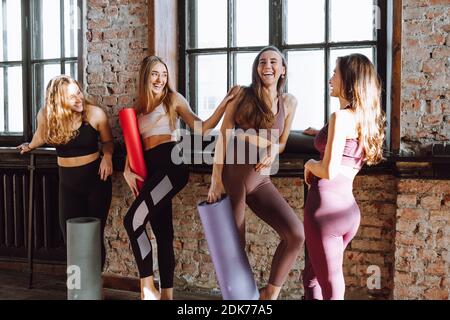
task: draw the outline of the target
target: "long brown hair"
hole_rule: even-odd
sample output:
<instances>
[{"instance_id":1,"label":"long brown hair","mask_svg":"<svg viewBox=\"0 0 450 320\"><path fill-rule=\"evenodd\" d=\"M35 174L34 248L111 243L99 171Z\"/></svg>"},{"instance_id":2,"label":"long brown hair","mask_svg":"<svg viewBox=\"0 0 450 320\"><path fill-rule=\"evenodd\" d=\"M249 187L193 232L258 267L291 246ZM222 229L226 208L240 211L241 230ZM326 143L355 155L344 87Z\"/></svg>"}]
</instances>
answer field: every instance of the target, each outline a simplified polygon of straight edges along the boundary
<instances>
[{"instance_id":1,"label":"long brown hair","mask_svg":"<svg viewBox=\"0 0 450 320\"><path fill-rule=\"evenodd\" d=\"M385 114L381 107L381 81L374 66L366 56L359 54L353 54L337 58L337 66L341 74L342 84L340 95L349 102L356 115L356 123L359 140L363 147L365 154L365 160L369 166L380 162L383 158L383 143L385 135L385 123L386 119Z\"/></svg>"},{"instance_id":2,"label":"long brown hair","mask_svg":"<svg viewBox=\"0 0 450 320\"><path fill-rule=\"evenodd\" d=\"M73 130L73 124L79 115L77 112L72 110L68 104L67 89L68 85L73 83L77 85L82 93L82 89L80 85L77 81L66 75L59 75L50 80L46 88L46 94L44 110L45 111L46 127L45 139L47 144L55 145L66 144L78 134L78 130ZM84 96L83 103L82 121L86 120L86 108L88 104L93 105L92 101Z\"/></svg>"},{"instance_id":3,"label":"long brown hair","mask_svg":"<svg viewBox=\"0 0 450 320\"><path fill-rule=\"evenodd\" d=\"M157 107L155 98L149 86L150 82L151 72L153 68L158 62L165 66L167 73L167 82L164 88L164 92L162 100L164 106L169 116L171 127L175 130L177 114L172 103L172 96L174 92L169 83L169 71L165 62L160 58L156 56L146 56L141 63L139 72L138 95L137 103L135 108L138 114L145 114L153 111Z\"/></svg>"},{"instance_id":4,"label":"long brown hair","mask_svg":"<svg viewBox=\"0 0 450 320\"><path fill-rule=\"evenodd\" d=\"M242 98L239 103L235 117L236 123L248 125L253 128L269 128L274 124L275 117L271 109L271 104L272 104L268 90L264 87L261 79L258 73L258 66L261 55L267 51L273 51L279 54L282 60L282 64L285 69L287 75L287 64L285 59L281 52L275 46L269 46L262 49L255 58L252 68L252 84L248 87L243 87L244 93ZM286 81L286 77L281 76L277 84L277 91L280 99L283 92Z\"/></svg>"}]
</instances>

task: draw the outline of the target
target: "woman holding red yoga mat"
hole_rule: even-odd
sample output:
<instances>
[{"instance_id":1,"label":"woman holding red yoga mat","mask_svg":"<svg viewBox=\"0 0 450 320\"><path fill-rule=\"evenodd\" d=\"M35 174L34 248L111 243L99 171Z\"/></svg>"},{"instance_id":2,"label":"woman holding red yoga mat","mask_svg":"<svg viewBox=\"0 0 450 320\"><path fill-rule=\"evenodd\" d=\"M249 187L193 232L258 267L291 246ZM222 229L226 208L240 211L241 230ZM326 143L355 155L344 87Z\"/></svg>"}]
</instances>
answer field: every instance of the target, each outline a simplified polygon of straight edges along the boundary
<instances>
[{"instance_id":1,"label":"woman holding red yoga mat","mask_svg":"<svg viewBox=\"0 0 450 320\"><path fill-rule=\"evenodd\" d=\"M187 183L189 175L188 168L184 163L175 164L171 157L172 153L180 155L181 151L176 142L175 134L177 119L181 118L196 133L203 134L216 126L223 115L227 104L237 89L232 89L208 119L203 121L193 113L188 103L182 95L172 89L169 84L169 75L167 66L158 56L148 56L142 61L139 72L138 95L136 110L139 130L142 140L147 171L147 176L146 180L131 171L127 156L124 174L125 179L130 188L137 197L129 209L124 219L124 225L128 234L141 278L141 299L161 299L168 300L173 299L173 280L175 264L173 245L172 199ZM158 259L160 278L160 292L154 287L152 252L152 247L145 226L150 222L158 247ZM142 189L138 188L137 181L144 181ZM194 125L196 122L202 125Z\"/></svg>"}]
</instances>

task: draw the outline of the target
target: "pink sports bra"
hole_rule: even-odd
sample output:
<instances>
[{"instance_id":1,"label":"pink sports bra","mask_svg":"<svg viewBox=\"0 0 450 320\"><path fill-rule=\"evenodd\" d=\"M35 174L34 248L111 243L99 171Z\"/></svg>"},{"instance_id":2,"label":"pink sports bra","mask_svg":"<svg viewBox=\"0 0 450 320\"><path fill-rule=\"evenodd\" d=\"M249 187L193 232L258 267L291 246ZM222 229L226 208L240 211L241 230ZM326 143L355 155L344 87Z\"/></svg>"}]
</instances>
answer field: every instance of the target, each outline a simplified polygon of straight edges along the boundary
<instances>
[{"instance_id":1,"label":"pink sports bra","mask_svg":"<svg viewBox=\"0 0 450 320\"><path fill-rule=\"evenodd\" d=\"M346 141L342 157L342 161L341 164L352 167L357 169L361 169L364 163L364 153L362 147L357 139L346 139ZM320 152L320 159L323 159L327 142L328 134L328 124L326 124L319 132L316 136L314 141L314 145L316 149Z\"/></svg>"}]
</instances>

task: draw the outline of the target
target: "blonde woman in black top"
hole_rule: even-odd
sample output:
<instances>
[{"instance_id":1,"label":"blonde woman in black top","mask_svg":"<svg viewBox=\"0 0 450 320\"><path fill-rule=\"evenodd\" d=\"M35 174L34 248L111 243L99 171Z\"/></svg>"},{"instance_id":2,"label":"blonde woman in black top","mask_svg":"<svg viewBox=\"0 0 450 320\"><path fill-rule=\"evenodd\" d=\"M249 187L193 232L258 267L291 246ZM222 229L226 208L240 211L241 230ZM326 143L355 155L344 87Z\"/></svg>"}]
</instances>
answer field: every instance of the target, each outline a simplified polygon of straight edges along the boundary
<instances>
[{"instance_id":1,"label":"blonde woman in black top","mask_svg":"<svg viewBox=\"0 0 450 320\"><path fill-rule=\"evenodd\" d=\"M22 154L46 144L52 145L56 147L59 172L59 217L61 230L66 241L66 223L68 219L84 216L96 217L101 220L102 239L112 195L111 175L113 171L112 163L113 139L107 116L103 110L86 99L78 82L66 75L61 75L52 79L49 83L46 90L45 106L39 111L37 118L38 126L31 142L24 143L17 147ZM105 261L105 248L102 240L102 267ZM101 141L101 150L98 148Z\"/></svg>"}]
</instances>

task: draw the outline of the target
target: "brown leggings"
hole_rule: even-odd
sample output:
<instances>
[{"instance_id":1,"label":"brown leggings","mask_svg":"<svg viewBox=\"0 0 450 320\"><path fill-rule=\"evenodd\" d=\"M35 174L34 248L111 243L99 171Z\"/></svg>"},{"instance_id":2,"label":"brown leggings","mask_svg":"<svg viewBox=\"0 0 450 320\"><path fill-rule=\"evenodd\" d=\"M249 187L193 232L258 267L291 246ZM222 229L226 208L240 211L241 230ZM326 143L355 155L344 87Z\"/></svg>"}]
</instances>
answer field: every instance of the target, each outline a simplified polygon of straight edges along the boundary
<instances>
[{"instance_id":1,"label":"brown leggings","mask_svg":"<svg viewBox=\"0 0 450 320\"><path fill-rule=\"evenodd\" d=\"M261 219L269 225L277 232L281 239L273 257L269 281L269 283L275 286L282 286L299 253L305 238L304 233L303 225L292 209L272 183L269 176L263 176L256 172L253 164L225 164L222 176L224 187L231 201L243 247L245 248L245 203Z\"/></svg>"}]
</instances>

